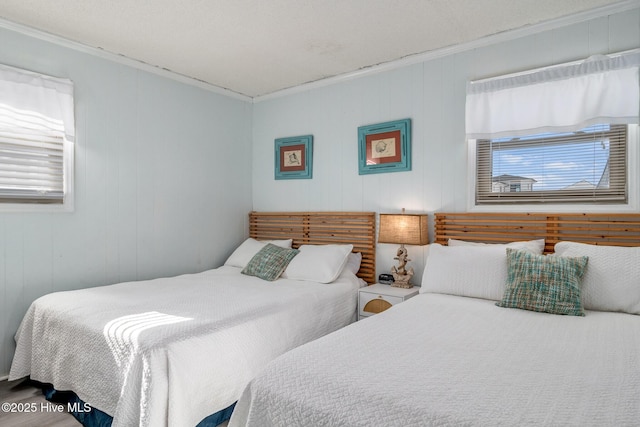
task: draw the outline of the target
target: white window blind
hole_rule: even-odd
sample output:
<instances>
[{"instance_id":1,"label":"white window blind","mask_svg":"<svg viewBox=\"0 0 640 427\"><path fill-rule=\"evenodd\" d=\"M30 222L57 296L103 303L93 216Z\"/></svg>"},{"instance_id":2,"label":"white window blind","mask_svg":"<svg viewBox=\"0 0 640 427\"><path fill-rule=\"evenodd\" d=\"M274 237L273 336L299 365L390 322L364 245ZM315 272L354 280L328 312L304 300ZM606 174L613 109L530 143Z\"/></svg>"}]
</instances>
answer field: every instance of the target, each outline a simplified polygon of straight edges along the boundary
<instances>
[{"instance_id":1,"label":"white window blind","mask_svg":"<svg viewBox=\"0 0 640 427\"><path fill-rule=\"evenodd\" d=\"M628 195L627 174L627 125L595 125L576 132L542 134L533 136L476 141L476 205L501 204L572 203L626 203Z\"/></svg>"},{"instance_id":2,"label":"white window blind","mask_svg":"<svg viewBox=\"0 0 640 427\"><path fill-rule=\"evenodd\" d=\"M0 66L0 203L64 203L66 195L72 184L74 126L73 113L73 86L70 81L42 75L6 66Z\"/></svg>"}]
</instances>

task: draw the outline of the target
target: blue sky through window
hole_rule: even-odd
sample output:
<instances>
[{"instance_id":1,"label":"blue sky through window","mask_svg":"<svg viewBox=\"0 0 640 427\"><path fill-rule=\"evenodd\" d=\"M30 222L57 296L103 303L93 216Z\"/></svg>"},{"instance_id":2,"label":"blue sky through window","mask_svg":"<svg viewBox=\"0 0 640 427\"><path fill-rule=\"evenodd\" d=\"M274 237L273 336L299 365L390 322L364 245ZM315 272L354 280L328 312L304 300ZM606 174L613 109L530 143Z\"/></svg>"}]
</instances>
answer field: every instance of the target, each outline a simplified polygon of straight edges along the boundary
<instances>
[{"instance_id":1,"label":"blue sky through window","mask_svg":"<svg viewBox=\"0 0 640 427\"><path fill-rule=\"evenodd\" d=\"M492 143L506 143L498 145L493 145L492 158L493 171L491 176L512 175L534 179L533 190L558 190L573 186L597 186L601 179L609 158L609 140L605 138L598 138L598 133L609 130L610 125L595 125L575 133L541 134L524 137L514 140L508 138L492 140ZM559 137L576 135L572 141L558 140ZM526 140L531 140L531 145L527 146Z\"/></svg>"}]
</instances>

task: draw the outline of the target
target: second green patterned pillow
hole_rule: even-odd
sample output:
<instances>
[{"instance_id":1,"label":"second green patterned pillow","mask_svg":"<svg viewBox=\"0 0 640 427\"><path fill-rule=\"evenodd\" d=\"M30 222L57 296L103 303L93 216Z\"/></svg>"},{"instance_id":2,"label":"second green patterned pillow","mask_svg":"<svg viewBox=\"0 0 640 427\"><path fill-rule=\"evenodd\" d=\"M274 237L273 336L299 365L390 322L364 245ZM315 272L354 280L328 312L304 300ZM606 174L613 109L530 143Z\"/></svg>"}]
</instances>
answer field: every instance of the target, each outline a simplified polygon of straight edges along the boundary
<instances>
[{"instance_id":1,"label":"second green patterned pillow","mask_svg":"<svg viewBox=\"0 0 640 427\"><path fill-rule=\"evenodd\" d=\"M589 257L567 257L536 255L528 252L507 248L508 273L505 292L501 301L495 304L501 307L516 308L547 313L580 316L585 316L581 295L581 281Z\"/></svg>"}]
</instances>

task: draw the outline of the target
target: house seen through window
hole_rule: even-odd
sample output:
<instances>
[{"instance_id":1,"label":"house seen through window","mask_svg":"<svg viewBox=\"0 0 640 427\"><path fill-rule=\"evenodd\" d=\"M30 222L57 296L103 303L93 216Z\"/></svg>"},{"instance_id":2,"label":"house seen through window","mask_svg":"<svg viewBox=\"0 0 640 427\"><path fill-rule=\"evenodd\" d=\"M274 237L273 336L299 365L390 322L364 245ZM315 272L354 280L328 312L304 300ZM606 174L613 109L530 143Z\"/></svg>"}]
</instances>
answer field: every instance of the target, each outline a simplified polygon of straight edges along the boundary
<instances>
[{"instance_id":1,"label":"house seen through window","mask_svg":"<svg viewBox=\"0 0 640 427\"><path fill-rule=\"evenodd\" d=\"M591 126L576 132L541 134L521 137L478 140L476 144L476 204L509 203L524 203L610 202L623 203L627 201L627 125L604 125Z\"/></svg>"}]
</instances>

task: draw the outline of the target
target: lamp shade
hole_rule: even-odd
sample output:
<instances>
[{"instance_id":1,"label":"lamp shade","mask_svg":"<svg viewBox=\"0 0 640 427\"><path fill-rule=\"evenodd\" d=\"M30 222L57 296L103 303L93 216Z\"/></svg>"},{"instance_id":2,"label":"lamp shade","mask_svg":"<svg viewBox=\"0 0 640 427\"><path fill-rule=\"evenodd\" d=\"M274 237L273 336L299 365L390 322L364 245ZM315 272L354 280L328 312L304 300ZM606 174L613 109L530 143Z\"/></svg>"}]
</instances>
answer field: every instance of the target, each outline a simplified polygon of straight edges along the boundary
<instances>
[{"instance_id":1,"label":"lamp shade","mask_svg":"<svg viewBox=\"0 0 640 427\"><path fill-rule=\"evenodd\" d=\"M380 214L380 223L378 243L389 243L413 245L424 245L428 244L428 218L427 214Z\"/></svg>"}]
</instances>

